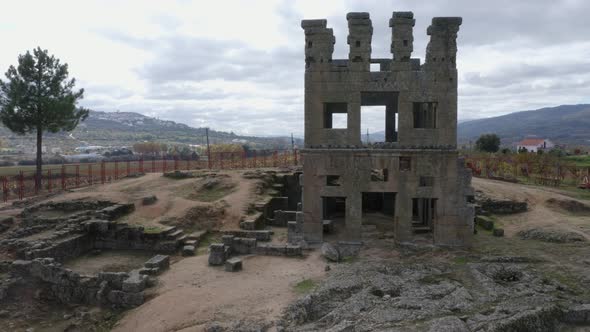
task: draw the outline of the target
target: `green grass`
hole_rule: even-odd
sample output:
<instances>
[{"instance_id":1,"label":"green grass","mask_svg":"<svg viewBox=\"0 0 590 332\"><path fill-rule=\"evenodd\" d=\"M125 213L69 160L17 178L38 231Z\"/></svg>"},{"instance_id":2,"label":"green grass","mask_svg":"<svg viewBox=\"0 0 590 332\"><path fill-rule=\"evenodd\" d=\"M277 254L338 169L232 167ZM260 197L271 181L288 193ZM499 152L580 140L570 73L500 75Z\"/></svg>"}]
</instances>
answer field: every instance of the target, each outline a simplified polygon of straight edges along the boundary
<instances>
[{"instance_id":1,"label":"green grass","mask_svg":"<svg viewBox=\"0 0 590 332\"><path fill-rule=\"evenodd\" d=\"M296 284L294 287L295 291L300 294L305 294L310 292L316 287L316 283L314 280L310 279L304 279Z\"/></svg>"},{"instance_id":2,"label":"green grass","mask_svg":"<svg viewBox=\"0 0 590 332\"><path fill-rule=\"evenodd\" d=\"M463 265L467 264L468 260L467 257L463 257L462 256L458 257L455 257L453 260L454 263L458 265Z\"/></svg>"},{"instance_id":3,"label":"green grass","mask_svg":"<svg viewBox=\"0 0 590 332\"><path fill-rule=\"evenodd\" d=\"M203 202L212 202L221 199L229 194L235 190L235 186L222 186L209 189L203 189L197 193L194 194L195 198L196 199Z\"/></svg>"},{"instance_id":4,"label":"green grass","mask_svg":"<svg viewBox=\"0 0 590 332\"><path fill-rule=\"evenodd\" d=\"M144 233L149 234L157 234L162 232L162 228L161 228L157 226L148 226L144 228Z\"/></svg>"},{"instance_id":5,"label":"green grass","mask_svg":"<svg viewBox=\"0 0 590 332\"><path fill-rule=\"evenodd\" d=\"M575 166L584 167L590 167L590 155L577 155L573 156L567 156L564 158L568 161L574 162L577 165Z\"/></svg>"},{"instance_id":6,"label":"green grass","mask_svg":"<svg viewBox=\"0 0 590 332\"><path fill-rule=\"evenodd\" d=\"M357 256L350 256L342 258L341 258L340 262L342 263L346 263L350 264L358 261L359 259L359 257Z\"/></svg>"},{"instance_id":7,"label":"green grass","mask_svg":"<svg viewBox=\"0 0 590 332\"><path fill-rule=\"evenodd\" d=\"M196 255L206 254L209 247L212 243L220 243L222 242L221 237L221 233L215 232L208 232L201 240L198 244Z\"/></svg>"},{"instance_id":8,"label":"green grass","mask_svg":"<svg viewBox=\"0 0 590 332\"><path fill-rule=\"evenodd\" d=\"M569 271L565 267L561 267L563 270L545 269L542 272L546 280L554 280L563 285L576 294L588 293L588 290L581 286L580 281L575 272Z\"/></svg>"}]
</instances>

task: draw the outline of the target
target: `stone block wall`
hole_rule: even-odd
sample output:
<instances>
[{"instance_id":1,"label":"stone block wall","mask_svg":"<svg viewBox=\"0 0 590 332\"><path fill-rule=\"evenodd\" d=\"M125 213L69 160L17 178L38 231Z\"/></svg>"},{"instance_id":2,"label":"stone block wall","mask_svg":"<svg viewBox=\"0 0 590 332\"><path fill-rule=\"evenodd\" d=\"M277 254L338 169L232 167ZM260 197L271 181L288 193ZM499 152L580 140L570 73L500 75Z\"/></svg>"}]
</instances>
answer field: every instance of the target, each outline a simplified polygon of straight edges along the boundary
<instances>
[{"instance_id":1,"label":"stone block wall","mask_svg":"<svg viewBox=\"0 0 590 332\"><path fill-rule=\"evenodd\" d=\"M12 273L27 282L32 282L36 284L43 290L50 293L51 297L62 303L68 304L110 305L122 307L134 307L142 304L144 300L143 290L147 287L147 276L141 275L135 270L128 273L114 273L104 272L94 276L83 275L65 268L53 259L49 258L38 258L31 260L17 260L12 263Z\"/></svg>"}]
</instances>

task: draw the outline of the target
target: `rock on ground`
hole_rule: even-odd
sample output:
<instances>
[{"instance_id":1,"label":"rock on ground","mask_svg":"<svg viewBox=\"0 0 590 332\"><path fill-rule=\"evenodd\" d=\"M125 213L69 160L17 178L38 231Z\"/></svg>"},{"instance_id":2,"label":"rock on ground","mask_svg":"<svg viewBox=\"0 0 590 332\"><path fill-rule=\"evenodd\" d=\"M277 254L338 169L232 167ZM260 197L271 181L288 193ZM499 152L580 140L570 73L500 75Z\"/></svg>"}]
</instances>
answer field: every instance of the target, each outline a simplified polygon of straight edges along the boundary
<instances>
[{"instance_id":1,"label":"rock on ground","mask_svg":"<svg viewBox=\"0 0 590 332\"><path fill-rule=\"evenodd\" d=\"M338 262L340 260L340 256L339 252L337 248L331 244L326 242L322 244L321 251L322 255L327 259L334 262Z\"/></svg>"},{"instance_id":2,"label":"rock on ground","mask_svg":"<svg viewBox=\"0 0 590 332\"><path fill-rule=\"evenodd\" d=\"M537 228L534 228L526 230L520 231L517 235L524 240L530 239L556 243L586 242L586 238L580 234L573 232L568 232L556 230L543 229Z\"/></svg>"},{"instance_id":3,"label":"rock on ground","mask_svg":"<svg viewBox=\"0 0 590 332\"><path fill-rule=\"evenodd\" d=\"M558 297L565 297L567 290L561 285L529 271L526 264L504 263L472 263L459 267L442 263L422 264L412 264L373 262L358 262L350 264L339 264L314 291L291 304L285 311L278 325L286 331L504 331L554 331L564 318L563 309L564 301L558 301ZM576 312L576 317L587 316Z\"/></svg>"}]
</instances>

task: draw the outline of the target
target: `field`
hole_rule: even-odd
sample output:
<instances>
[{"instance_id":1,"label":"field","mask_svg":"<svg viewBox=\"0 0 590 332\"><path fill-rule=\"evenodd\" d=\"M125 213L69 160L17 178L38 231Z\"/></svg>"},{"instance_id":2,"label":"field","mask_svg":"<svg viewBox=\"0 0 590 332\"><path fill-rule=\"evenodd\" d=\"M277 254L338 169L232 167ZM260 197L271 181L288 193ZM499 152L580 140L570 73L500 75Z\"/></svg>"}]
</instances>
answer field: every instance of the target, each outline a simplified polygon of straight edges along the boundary
<instances>
[{"instance_id":1,"label":"field","mask_svg":"<svg viewBox=\"0 0 590 332\"><path fill-rule=\"evenodd\" d=\"M572 162L573 162L579 167L590 167L590 155L578 155L576 156L569 156L565 157L566 160Z\"/></svg>"}]
</instances>

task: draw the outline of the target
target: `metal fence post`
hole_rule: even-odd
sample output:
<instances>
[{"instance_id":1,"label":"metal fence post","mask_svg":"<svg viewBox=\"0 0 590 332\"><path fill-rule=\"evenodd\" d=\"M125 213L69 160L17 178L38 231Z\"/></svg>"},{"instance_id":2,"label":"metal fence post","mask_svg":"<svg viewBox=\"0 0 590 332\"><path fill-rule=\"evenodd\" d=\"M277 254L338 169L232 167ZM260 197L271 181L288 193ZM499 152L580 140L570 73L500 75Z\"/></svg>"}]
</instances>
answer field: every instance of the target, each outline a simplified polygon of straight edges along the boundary
<instances>
[{"instance_id":1,"label":"metal fence post","mask_svg":"<svg viewBox=\"0 0 590 332\"><path fill-rule=\"evenodd\" d=\"M67 186L66 185L66 166L64 165L62 165L61 172L61 180L62 190L65 190Z\"/></svg>"},{"instance_id":2,"label":"metal fence post","mask_svg":"<svg viewBox=\"0 0 590 332\"><path fill-rule=\"evenodd\" d=\"M9 188L8 179L5 175L4 177L2 177L3 196L3 201L6 202L8 201L9 193Z\"/></svg>"},{"instance_id":3,"label":"metal fence post","mask_svg":"<svg viewBox=\"0 0 590 332\"><path fill-rule=\"evenodd\" d=\"M104 184L106 179L105 161L103 159L101 162L101 168L100 172L101 180L101 184Z\"/></svg>"},{"instance_id":4,"label":"metal fence post","mask_svg":"<svg viewBox=\"0 0 590 332\"><path fill-rule=\"evenodd\" d=\"M48 184L48 192L51 193L52 191L52 173L50 168L47 172Z\"/></svg>"},{"instance_id":5,"label":"metal fence post","mask_svg":"<svg viewBox=\"0 0 590 332\"><path fill-rule=\"evenodd\" d=\"M78 188L79 186L79 165L77 165L79 164L75 165L75 187Z\"/></svg>"}]
</instances>

